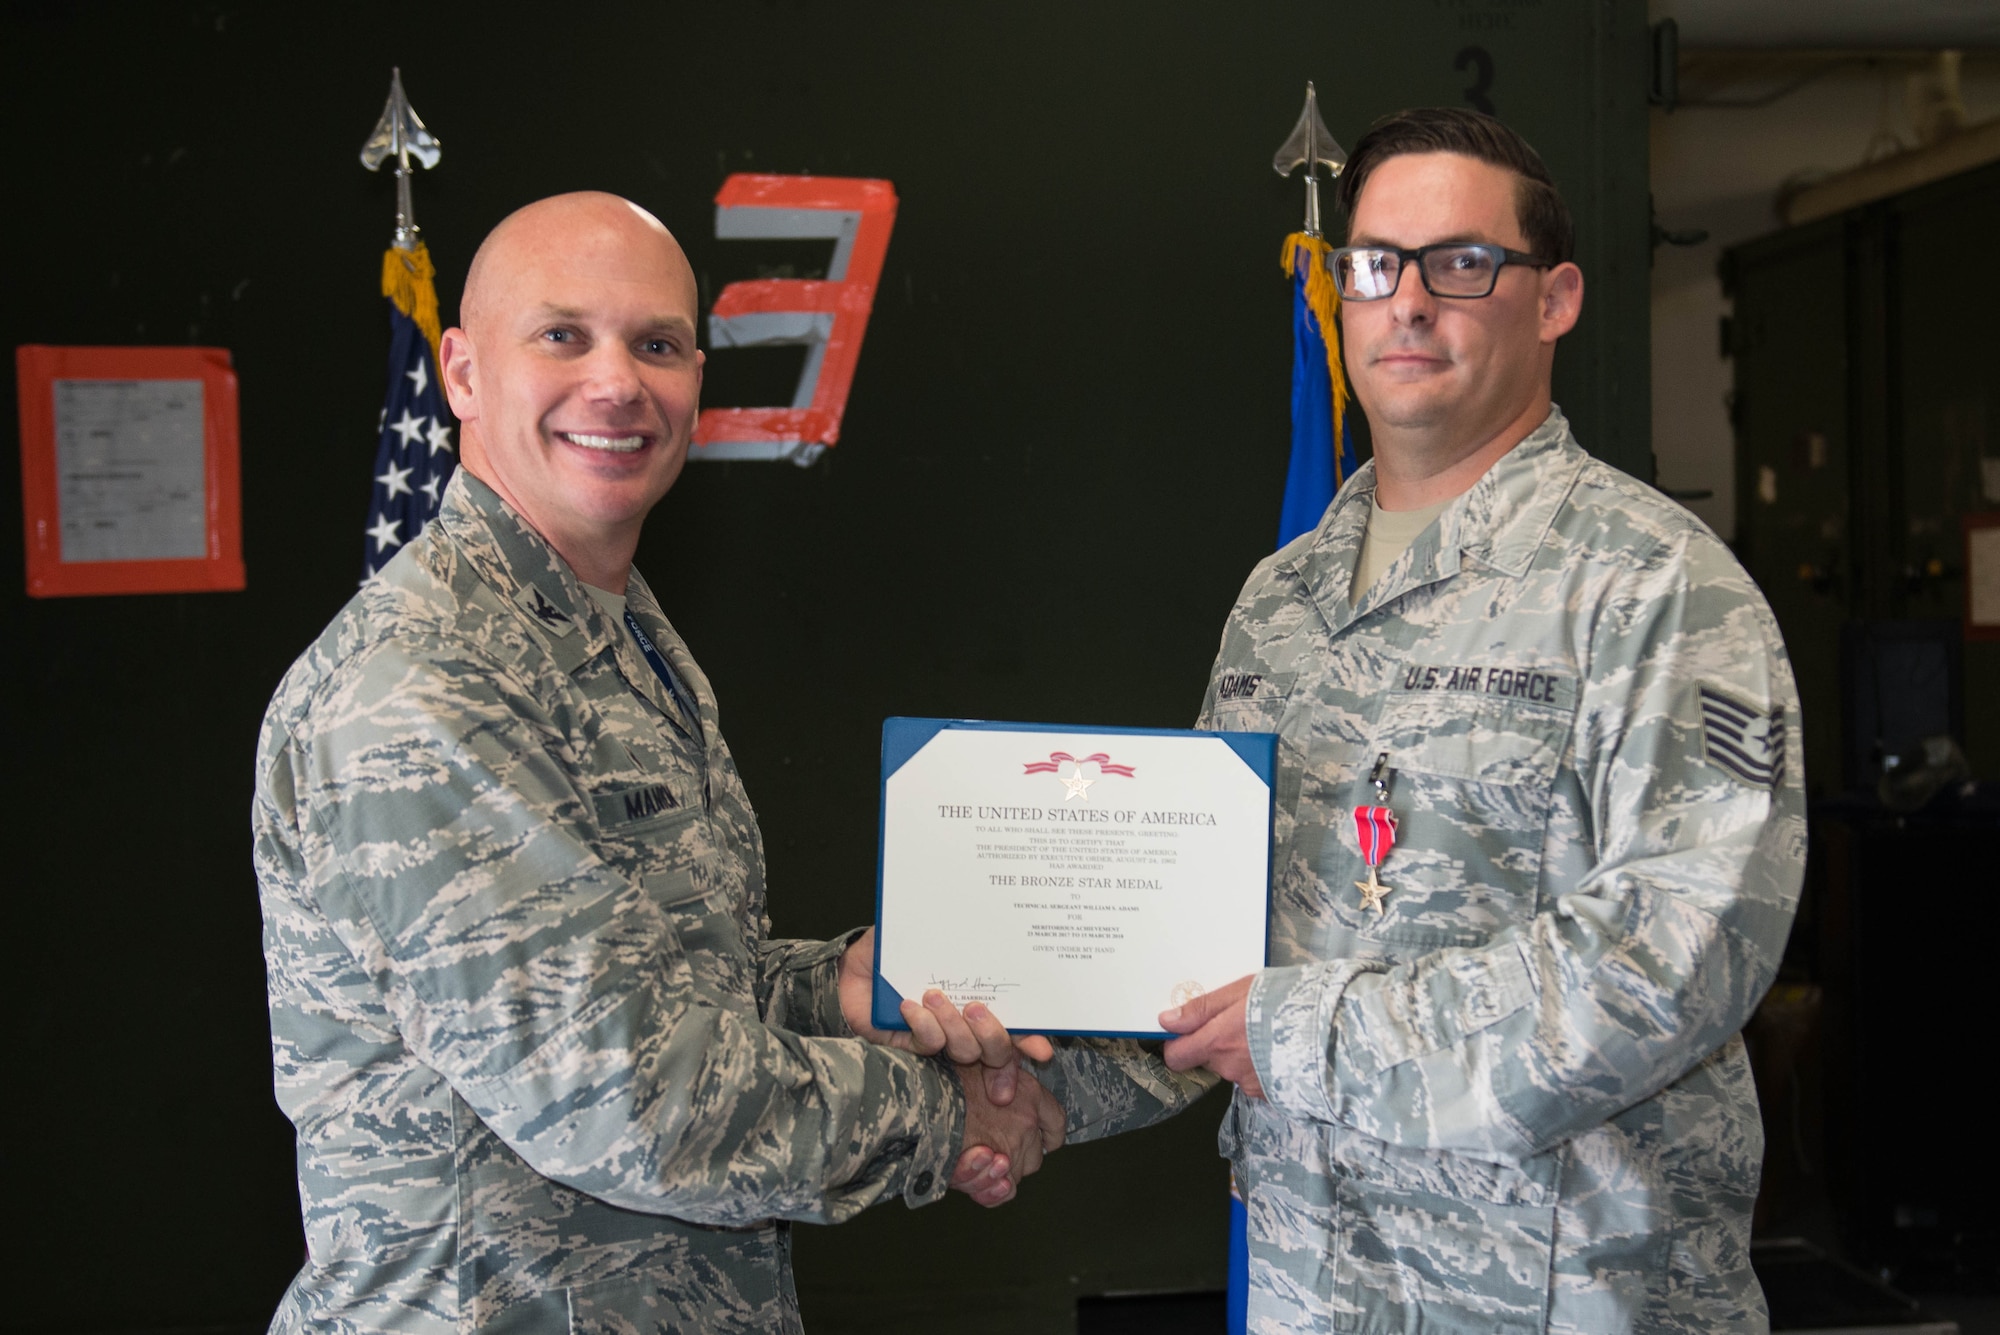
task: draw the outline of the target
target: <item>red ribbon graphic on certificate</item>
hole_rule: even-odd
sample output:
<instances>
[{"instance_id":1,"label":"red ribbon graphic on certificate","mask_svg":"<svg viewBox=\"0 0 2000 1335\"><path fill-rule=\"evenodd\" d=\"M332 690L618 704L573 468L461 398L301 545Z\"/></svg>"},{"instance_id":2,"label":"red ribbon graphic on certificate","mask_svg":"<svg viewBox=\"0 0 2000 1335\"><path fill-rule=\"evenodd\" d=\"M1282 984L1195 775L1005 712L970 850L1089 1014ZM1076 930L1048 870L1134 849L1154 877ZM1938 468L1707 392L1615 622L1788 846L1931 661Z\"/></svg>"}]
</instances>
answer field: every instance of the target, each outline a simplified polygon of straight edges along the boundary
<instances>
[{"instance_id":1,"label":"red ribbon graphic on certificate","mask_svg":"<svg viewBox=\"0 0 2000 1335\"><path fill-rule=\"evenodd\" d=\"M1111 763L1108 753L1099 752L1078 758L1064 751L1050 752L1048 761L1024 763L1025 773L1057 773L1061 763L1096 763L1102 773L1130 777L1134 777L1134 766Z\"/></svg>"},{"instance_id":2,"label":"red ribbon graphic on certificate","mask_svg":"<svg viewBox=\"0 0 2000 1335\"><path fill-rule=\"evenodd\" d=\"M1055 774L1065 787L1064 802L1081 801L1088 805L1088 789L1099 780L1084 778L1081 766L1086 763L1098 765L1100 776L1109 775L1135 778L1135 767L1131 765L1112 763L1107 752L1098 752L1082 757L1075 756L1065 751L1050 752L1048 761L1024 762L1024 772L1028 774L1045 773ZM1063 763L1071 763L1072 771L1068 777L1061 776L1059 767Z\"/></svg>"},{"instance_id":3,"label":"red ribbon graphic on certificate","mask_svg":"<svg viewBox=\"0 0 2000 1335\"><path fill-rule=\"evenodd\" d=\"M1364 806L1354 807L1354 815L1358 844L1369 870L1368 881L1355 883L1362 896L1362 910L1373 908L1380 917L1385 914L1384 899L1391 889L1378 881L1377 869L1396 844L1396 820L1388 806Z\"/></svg>"}]
</instances>

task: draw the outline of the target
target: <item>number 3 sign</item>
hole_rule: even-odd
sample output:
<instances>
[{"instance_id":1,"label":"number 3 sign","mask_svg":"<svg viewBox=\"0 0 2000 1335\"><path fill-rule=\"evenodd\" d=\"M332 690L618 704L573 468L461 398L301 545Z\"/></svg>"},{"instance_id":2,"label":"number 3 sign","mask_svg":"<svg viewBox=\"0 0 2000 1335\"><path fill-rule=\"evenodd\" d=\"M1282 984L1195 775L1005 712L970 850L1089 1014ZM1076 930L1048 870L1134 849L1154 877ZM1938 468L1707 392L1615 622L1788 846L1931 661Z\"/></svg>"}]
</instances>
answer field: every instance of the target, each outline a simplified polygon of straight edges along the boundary
<instances>
[{"instance_id":1,"label":"number 3 sign","mask_svg":"<svg viewBox=\"0 0 2000 1335\"><path fill-rule=\"evenodd\" d=\"M797 344L809 348L790 407L712 408L701 412L689 457L698 460L790 460L804 467L836 442L894 221L897 198L888 180L737 173L727 178L717 196L716 236L721 239L832 239L836 244L825 280L771 279L732 283L723 288L709 316L710 349Z\"/></svg>"}]
</instances>

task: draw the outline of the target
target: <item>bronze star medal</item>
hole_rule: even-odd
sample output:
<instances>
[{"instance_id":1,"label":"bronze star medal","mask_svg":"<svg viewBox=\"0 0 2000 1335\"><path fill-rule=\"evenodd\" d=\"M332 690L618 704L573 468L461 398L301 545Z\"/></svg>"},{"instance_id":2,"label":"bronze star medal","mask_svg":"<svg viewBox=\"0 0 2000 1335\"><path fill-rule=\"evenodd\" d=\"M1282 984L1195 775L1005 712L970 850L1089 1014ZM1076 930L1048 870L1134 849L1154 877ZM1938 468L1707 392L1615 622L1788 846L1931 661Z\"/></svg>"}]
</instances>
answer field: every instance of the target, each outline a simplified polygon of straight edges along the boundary
<instances>
[{"instance_id":1,"label":"bronze star medal","mask_svg":"<svg viewBox=\"0 0 2000 1335\"><path fill-rule=\"evenodd\" d=\"M1385 914L1384 899L1392 888L1381 884L1377 878L1376 866L1370 865L1368 880L1354 882L1362 897L1361 908L1365 911L1372 908L1380 917Z\"/></svg>"},{"instance_id":2,"label":"bronze star medal","mask_svg":"<svg viewBox=\"0 0 2000 1335\"><path fill-rule=\"evenodd\" d=\"M1362 897L1361 907L1364 912L1372 908L1380 918L1387 913L1383 902L1392 889L1379 881L1378 868L1394 846L1396 838L1396 819L1386 803L1388 784L1385 771L1387 756L1385 752L1377 761L1371 780L1381 805L1360 805L1353 809L1358 845L1368 869L1368 880L1354 882Z\"/></svg>"}]
</instances>

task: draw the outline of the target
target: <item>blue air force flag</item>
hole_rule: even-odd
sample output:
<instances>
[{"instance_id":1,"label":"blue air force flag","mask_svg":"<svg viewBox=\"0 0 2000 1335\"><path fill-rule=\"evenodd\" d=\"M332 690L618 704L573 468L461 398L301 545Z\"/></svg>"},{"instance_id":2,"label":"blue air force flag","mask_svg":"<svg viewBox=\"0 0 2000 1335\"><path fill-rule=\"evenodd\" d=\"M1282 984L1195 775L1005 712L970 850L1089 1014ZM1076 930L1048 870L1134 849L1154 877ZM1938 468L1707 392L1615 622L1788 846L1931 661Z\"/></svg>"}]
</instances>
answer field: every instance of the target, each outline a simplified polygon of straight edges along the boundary
<instances>
[{"instance_id":1,"label":"blue air force flag","mask_svg":"<svg viewBox=\"0 0 2000 1335\"><path fill-rule=\"evenodd\" d=\"M364 579L380 570L402 545L415 538L438 508L444 486L457 462L454 439L455 422L448 412L438 377L435 348L436 304L429 256L420 241L412 251L390 250L385 258L385 294L389 299L391 332L388 387L379 427L368 523L364 540ZM427 314L430 330L418 323Z\"/></svg>"},{"instance_id":2,"label":"blue air force flag","mask_svg":"<svg viewBox=\"0 0 2000 1335\"><path fill-rule=\"evenodd\" d=\"M1281 511L1278 546L1316 528L1338 489L1356 468L1355 449L1347 416L1348 390L1341 365L1337 316L1339 298L1328 262L1332 247L1323 237L1301 232L1287 236L1280 261L1294 282L1293 320L1294 346L1291 410L1292 422L1291 453Z\"/></svg>"}]
</instances>

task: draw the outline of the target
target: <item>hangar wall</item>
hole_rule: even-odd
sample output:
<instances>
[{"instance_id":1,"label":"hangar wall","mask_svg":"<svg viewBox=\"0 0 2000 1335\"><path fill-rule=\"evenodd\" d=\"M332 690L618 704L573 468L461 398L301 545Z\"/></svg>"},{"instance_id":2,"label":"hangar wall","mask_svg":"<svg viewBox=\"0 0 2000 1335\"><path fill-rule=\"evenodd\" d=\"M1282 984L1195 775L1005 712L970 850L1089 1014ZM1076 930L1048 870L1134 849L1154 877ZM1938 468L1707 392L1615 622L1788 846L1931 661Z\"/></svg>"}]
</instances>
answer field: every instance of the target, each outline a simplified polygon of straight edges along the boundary
<instances>
[{"instance_id":1,"label":"hangar wall","mask_svg":"<svg viewBox=\"0 0 2000 1335\"><path fill-rule=\"evenodd\" d=\"M376 283L393 190L355 161L395 63L446 155L414 188L448 314L478 237L513 206L553 191L594 186L631 196L676 228L711 300L725 282L823 267L825 246L715 240L711 198L729 172L772 171L890 178L902 203L839 446L813 468L740 463L692 468L653 520L638 560L718 686L732 745L764 820L779 933L824 936L871 914L879 721L892 712L1182 726L1195 712L1225 610L1274 535L1288 444L1289 298L1277 247L1301 216L1301 188L1268 168L1312 78L1333 131L1348 144L1376 114L1423 103L1487 104L1540 147L1578 213L1587 315L1558 358L1557 394L1589 448L1648 477L1645 12L1637 0L1428 0L1421 5L640 4L583 7L37 3L0 17L0 77L12 126L43 125L13 161L7 342L221 344L241 373L246 592L30 601L14 543L0 566L13 958L5 982L21 1027L6 1114L7 1199L34 1202L12 1252L12 1324L83 1331L260 1325L300 1257L288 1127L272 1105L248 819L253 738L270 688L354 587L387 339ZM801 1229L796 1246L805 1313L815 1331L949 1329L1061 1328L1080 1293L1221 1286L1225 1215L1214 1098L1170 1127L1062 1154L1007 1210L882 1208L839 1230ZM785 352L724 351L710 359L709 404L782 402L798 366ZM16 474L0 469L0 512L20 513Z\"/></svg>"}]
</instances>

